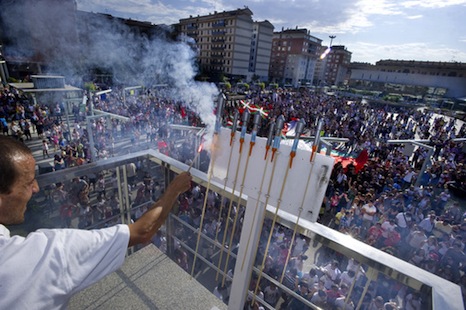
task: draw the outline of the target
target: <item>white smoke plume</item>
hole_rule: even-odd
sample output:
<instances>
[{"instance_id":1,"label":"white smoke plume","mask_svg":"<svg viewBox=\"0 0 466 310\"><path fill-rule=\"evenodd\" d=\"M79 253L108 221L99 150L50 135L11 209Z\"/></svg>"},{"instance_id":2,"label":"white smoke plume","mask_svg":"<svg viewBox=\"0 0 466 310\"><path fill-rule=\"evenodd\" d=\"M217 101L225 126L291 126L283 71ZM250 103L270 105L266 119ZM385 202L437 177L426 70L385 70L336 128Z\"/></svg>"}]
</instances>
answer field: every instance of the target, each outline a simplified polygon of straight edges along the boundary
<instances>
[{"instance_id":1,"label":"white smoke plume","mask_svg":"<svg viewBox=\"0 0 466 310\"><path fill-rule=\"evenodd\" d=\"M198 69L195 63L196 54L190 45L182 40L171 40L164 28L146 27L142 33L126 25L123 20L99 14L77 11L73 0L44 0L36 1L32 4L26 0L5 0L0 3L1 25L3 29L2 37L7 38L4 47L6 54L20 58L25 56L44 60L48 65L41 74L57 74L66 76L68 84L79 86L91 76L89 73L96 68L112 74L113 82L125 86L141 85L147 88L157 84L167 84L172 99L182 103L199 115L202 121L207 126L207 139L212 136L215 122L214 103L219 93L215 84L195 81Z\"/></svg>"}]
</instances>

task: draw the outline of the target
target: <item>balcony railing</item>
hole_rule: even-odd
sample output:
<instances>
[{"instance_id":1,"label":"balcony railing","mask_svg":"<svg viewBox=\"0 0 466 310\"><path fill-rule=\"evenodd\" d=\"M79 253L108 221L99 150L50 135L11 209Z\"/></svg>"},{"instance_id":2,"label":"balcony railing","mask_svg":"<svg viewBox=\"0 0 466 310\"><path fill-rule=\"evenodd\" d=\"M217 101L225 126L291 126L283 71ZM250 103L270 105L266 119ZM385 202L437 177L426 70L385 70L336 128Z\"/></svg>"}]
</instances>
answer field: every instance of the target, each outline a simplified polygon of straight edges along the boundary
<instances>
[{"instance_id":1,"label":"balcony railing","mask_svg":"<svg viewBox=\"0 0 466 310\"><path fill-rule=\"evenodd\" d=\"M402 287L421 296L423 309L463 309L463 302L459 286L359 241L320 224L297 219L295 215L280 211L276 220L282 230L290 232L296 229L297 233L311 241L307 254L312 254L306 264L312 268L321 266L328 256L336 257L341 261L352 261L364 273L358 281L356 276L350 286L345 303L353 303L354 308L360 308L370 290L381 283L388 283L391 290L395 294L394 288ZM240 248L243 244L235 236L233 245L229 242L232 230L199 231L200 210L203 201L201 197L186 213L179 211L171 214L164 230L166 239L166 254L174 260L179 248L186 254L188 263L187 272L210 290L218 283L224 282L231 286L231 295L228 303L230 309L238 309L237 303L256 301L269 310L275 307L267 303L253 289L247 290L247 296L237 295L242 288L250 287L249 279L261 278L265 283L274 283L287 297L289 302L300 302L313 309L320 308L285 285L283 281L266 270L261 269L257 259L255 263L241 267L242 260L237 259L237 243ZM63 223L58 206L51 203L50 185L59 182L69 184L73 178L104 173L108 178L111 174L116 176L117 188L111 188L106 191L115 191L119 201L118 211L103 220L97 220L82 228L88 229L101 227L118 223L128 223L138 215L138 210L147 206L150 201L137 205L133 204L135 193L143 184L141 179L136 179L137 187L127 187L130 182L127 176L125 166L131 163L136 163L140 170L147 171L163 188L175 175L187 170L188 166L154 150L144 150L136 153L120 156L78 167L63 170L36 177L42 190L29 204L28 219L34 218L33 225L18 227L19 231L23 234L41 227L61 227ZM238 201L237 193L221 184L210 182L206 173L192 169L193 183L199 185L203 194L213 193L219 202ZM224 223L233 221L233 213L228 218L224 211L218 211L223 205L215 203L208 211L218 215L209 217ZM251 207L248 203L248 197L242 197L235 209L240 214L242 209ZM265 224L269 223L276 213L274 207L266 206ZM79 219L75 218L70 222L72 227L77 227ZM96 198L97 192L91 192L91 201ZM240 215L237 223L243 223ZM209 192L205 193L207 187Z\"/></svg>"}]
</instances>

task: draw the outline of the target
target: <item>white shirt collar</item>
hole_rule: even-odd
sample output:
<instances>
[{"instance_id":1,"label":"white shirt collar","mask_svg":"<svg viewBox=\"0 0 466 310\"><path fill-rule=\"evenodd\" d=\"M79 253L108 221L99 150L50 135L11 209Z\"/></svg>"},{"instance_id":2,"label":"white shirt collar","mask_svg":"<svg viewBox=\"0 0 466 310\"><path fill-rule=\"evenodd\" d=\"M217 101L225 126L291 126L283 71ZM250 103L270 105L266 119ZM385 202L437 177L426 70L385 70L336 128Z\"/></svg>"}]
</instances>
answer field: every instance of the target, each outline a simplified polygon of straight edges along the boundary
<instances>
[{"instance_id":1,"label":"white shirt collar","mask_svg":"<svg viewBox=\"0 0 466 310\"><path fill-rule=\"evenodd\" d=\"M10 238L10 232L6 227L1 224L0 225L0 236L4 236L5 237Z\"/></svg>"}]
</instances>

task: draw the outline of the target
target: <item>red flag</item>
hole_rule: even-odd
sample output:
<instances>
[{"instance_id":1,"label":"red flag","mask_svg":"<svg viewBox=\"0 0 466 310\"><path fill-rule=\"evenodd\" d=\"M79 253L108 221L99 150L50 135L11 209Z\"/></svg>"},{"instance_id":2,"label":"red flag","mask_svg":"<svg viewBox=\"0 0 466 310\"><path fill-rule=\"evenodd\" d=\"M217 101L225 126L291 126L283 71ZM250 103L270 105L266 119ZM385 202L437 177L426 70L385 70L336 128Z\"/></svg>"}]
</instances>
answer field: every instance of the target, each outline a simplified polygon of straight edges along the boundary
<instances>
[{"instance_id":1,"label":"red flag","mask_svg":"<svg viewBox=\"0 0 466 310\"><path fill-rule=\"evenodd\" d=\"M363 169L368 160L368 151L365 149L360 152L360 153L356 158L350 157L345 157L334 155L330 156L334 157L336 162L341 162L343 168L346 169L348 165L353 164L355 167L355 173L357 173Z\"/></svg>"},{"instance_id":2,"label":"red flag","mask_svg":"<svg viewBox=\"0 0 466 310\"><path fill-rule=\"evenodd\" d=\"M365 149L363 149L355 160L356 162L355 172L358 173L364 167L367 162L369 157L368 155L368 151Z\"/></svg>"}]
</instances>

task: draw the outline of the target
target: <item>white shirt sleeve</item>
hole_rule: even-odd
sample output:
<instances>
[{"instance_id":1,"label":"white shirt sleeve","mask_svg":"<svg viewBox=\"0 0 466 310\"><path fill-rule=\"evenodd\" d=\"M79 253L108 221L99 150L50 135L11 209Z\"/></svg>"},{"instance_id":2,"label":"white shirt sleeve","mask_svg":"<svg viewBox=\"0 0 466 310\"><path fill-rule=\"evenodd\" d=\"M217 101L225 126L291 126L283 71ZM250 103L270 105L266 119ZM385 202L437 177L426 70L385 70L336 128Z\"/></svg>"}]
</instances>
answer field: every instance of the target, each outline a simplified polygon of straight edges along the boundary
<instances>
[{"instance_id":1,"label":"white shirt sleeve","mask_svg":"<svg viewBox=\"0 0 466 310\"><path fill-rule=\"evenodd\" d=\"M0 236L0 309L64 309L73 294L93 284L120 267L124 261L129 239L129 229L127 225L117 225L109 228L94 230L58 229L47 229L39 230L30 234L26 237L14 236L10 238Z\"/></svg>"}]
</instances>

